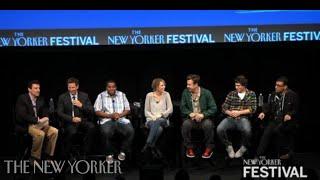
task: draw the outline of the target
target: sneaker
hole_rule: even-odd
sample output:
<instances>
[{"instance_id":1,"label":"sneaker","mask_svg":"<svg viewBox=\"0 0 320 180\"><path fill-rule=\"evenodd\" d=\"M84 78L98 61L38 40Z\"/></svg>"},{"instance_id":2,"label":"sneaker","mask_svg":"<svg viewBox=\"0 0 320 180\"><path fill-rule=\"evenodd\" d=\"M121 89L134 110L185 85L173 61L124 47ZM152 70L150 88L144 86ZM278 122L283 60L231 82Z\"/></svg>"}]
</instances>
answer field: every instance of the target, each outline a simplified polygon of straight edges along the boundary
<instances>
[{"instance_id":1,"label":"sneaker","mask_svg":"<svg viewBox=\"0 0 320 180\"><path fill-rule=\"evenodd\" d=\"M124 161L126 157L125 153L124 152L120 152L118 156L118 158L120 161Z\"/></svg>"},{"instance_id":2,"label":"sneaker","mask_svg":"<svg viewBox=\"0 0 320 180\"><path fill-rule=\"evenodd\" d=\"M234 157L237 158L239 158L243 156L243 155L247 150L248 149L244 146L241 146L241 147L236 153Z\"/></svg>"},{"instance_id":3,"label":"sneaker","mask_svg":"<svg viewBox=\"0 0 320 180\"><path fill-rule=\"evenodd\" d=\"M113 163L114 159L113 160L113 155L107 155L106 158L106 162L110 164Z\"/></svg>"},{"instance_id":4,"label":"sneaker","mask_svg":"<svg viewBox=\"0 0 320 180\"><path fill-rule=\"evenodd\" d=\"M228 153L229 158L232 159L235 157L235 153L233 148L230 144L226 149L226 150Z\"/></svg>"},{"instance_id":5,"label":"sneaker","mask_svg":"<svg viewBox=\"0 0 320 180\"><path fill-rule=\"evenodd\" d=\"M213 153L212 149L207 147L202 155L202 158L208 159L209 157L210 159Z\"/></svg>"},{"instance_id":6,"label":"sneaker","mask_svg":"<svg viewBox=\"0 0 320 180\"><path fill-rule=\"evenodd\" d=\"M195 156L194 150L192 148L188 148L186 152L186 156L189 158L194 158Z\"/></svg>"}]
</instances>

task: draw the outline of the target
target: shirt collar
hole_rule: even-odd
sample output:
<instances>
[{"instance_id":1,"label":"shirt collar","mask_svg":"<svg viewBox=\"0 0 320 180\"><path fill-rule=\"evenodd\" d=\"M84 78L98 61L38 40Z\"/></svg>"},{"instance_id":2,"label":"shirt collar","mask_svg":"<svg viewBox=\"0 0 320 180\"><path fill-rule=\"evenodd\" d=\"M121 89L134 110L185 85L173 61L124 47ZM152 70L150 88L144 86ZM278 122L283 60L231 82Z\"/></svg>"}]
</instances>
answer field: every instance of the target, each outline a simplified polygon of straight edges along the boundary
<instances>
[{"instance_id":1,"label":"shirt collar","mask_svg":"<svg viewBox=\"0 0 320 180\"><path fill-rule=\"evenodd\" d=\"M242 93L248 94L248 89L244 89L246 90L240 93L236 91L238 95L239 94L244 94Z\"/></svg>"},{"instance_id":2,"label":"shirt collar","mask_svg":"<svg viewBox=\"0 0 320 180\"><path fill-rule=\"evenodd\" d=\"M78 92L75 94L74 95L72 94L69 92L70 97L72 98L74 96L77 98L78 98Z\"/></svg>"},{"instance_id":3,"label":"shirt collar","mask_svg":"<svg viewBox=\"0 0 320 180\"><path fill-rule=\"evenodd\" d=\"M200 97L201 93L201 87L199 85L199 90L196 94ZM193 93L189 91L189 92L192 96Z\"/></svg>"},{"instance_id":4,"label":"shirt collar","mask_svg":"<svg viewBox=\"0 0 320 180\"><path fill-rule=\"evenodd\" d=\"M241 93L245 93L245 94L244 98L245 97L249 95L249 90L246 88L244 92ZM234 91L236 96L238 96L239 93L235 90L236 91Z\"/></svg>"},{"instance_id":5,"label":"shirt collar","mask_svg":"<svg viewBox=\"0 0 320 180\"><path fill-rule=\"evenodd\" d=\"M32 102L36 102L37 99L38 98L33 96L29 93L28 93L30 98Z\"/></svg>"},{"instance_id":6,"label":"shirt collar","mask_svg":"<svg viewBox=\"0 0 320 180\"><path fill-rule=\"evenodd\" d=\"M113 97L106 91L105 90L105 95L108 97ZM116 90L115 94L113 95L116 96L120 93Z\"/></svg>"}]
</instances>

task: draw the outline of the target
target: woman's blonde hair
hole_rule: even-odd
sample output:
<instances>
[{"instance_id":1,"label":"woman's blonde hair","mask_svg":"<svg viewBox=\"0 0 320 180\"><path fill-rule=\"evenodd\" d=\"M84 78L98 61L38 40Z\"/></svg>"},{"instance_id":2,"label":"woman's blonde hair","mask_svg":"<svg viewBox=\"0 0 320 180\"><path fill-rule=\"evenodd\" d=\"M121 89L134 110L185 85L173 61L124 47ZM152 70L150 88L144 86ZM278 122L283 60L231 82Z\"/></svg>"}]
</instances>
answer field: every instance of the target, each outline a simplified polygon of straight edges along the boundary
<instances>
[{"instance_id":1,"label":"woman's blonde hair","mask_svg":"<svg viewBox=\"0 0 320 180\"><path fill-rule=\"evenodd\" d=\"M164 80L165 79L160 78L156 78L154 79L153 79L151 87L152 87L153 91L156 91L158 86L160 85L160 82L164 82L162 83L166 84Z\"/></svg>"}]
</instances>

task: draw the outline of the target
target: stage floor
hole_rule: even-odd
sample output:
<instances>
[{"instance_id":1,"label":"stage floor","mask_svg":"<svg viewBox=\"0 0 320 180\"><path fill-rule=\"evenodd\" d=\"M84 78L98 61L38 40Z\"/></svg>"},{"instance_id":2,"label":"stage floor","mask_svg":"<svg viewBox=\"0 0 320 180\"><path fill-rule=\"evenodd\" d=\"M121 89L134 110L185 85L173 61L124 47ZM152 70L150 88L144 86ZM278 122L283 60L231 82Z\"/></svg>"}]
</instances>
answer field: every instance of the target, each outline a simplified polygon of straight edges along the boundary
<instances>
[{"instance_id":1,"label":"stage floor","mask_svg":"<svg viewBox=\"0 0 320 180\"><path fill-rule=\"evenodd\" d=\"M242 160L237 160L233 161L229 166L225 166L225 163L221 161L223 159L217 159L214 166L207 162L203 161L199 161L194 164L192 162L188 164L185 169L189 172L190 178L192 180L207 180L210 175L215 174L220 175L222 180L240 180L242 176ZM305 168L310 168L315 169L320 175L320 153L296 153L296 162L301 165ZM122 173L127 180L139 180L139 168L130 168L126 172ZM164 170L164 180L174 180L175 173L180 169L177 168L168 168ZM95 178L97 180L115 180L114 175L96 175ZM67 175L64 177L58 179L75 180L79 180L84 178L79 175ZM43 177L36 177L26 176L17 178L18 179L26 179L30 180L47 179ZM15 178L11 175L6 175L1 177L1 180L12 180ZM93 179L92 177L88 179Z\"/></svg>"}]
</instances>

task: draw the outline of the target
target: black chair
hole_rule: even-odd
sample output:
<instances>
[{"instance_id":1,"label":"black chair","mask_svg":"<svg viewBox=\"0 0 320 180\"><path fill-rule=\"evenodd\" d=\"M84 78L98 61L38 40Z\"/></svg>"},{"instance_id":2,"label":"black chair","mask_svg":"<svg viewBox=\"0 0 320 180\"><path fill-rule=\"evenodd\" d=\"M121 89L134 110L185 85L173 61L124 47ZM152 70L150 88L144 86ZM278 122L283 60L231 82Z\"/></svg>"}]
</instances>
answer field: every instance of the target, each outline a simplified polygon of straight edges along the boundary
<instances>
[{"instance_id":1,"label":"black chair","mask_svg":"<svg viewBox=\"0 0 320 180\"><path fill-rule=\"evenodd\" d=\"M30 152L32 144L32 137L28 134L28 130L17 124L16 119L16 114L15 107L12 107L13 126L13 134L12 134L15 140L16 157L15 155L15 157L17 161L28 159L29 155L30 157Z\"/></svg>"},{"instance_id":2,"label":"black chair","mask_svg":"<svg viewBox=\"0 0 320 180\"><path fill-rule=\"evenodd\" d=\"M16 150L15 155L15 160L18 161L27 160L30 156L30 152L32 145L32 137L28 134L27 130L22 128L18 125L17 125L15 120L15 116L13 116L14 118L13 122L14 128L13 136L15 140L15 147L14 149ZM22 179L20 178L24 176L20 174L19 174L13 174L13 179Z\"/></svg>"},{"instance_id":3,"label":"black chair","mask_svg":"<svg viewBox=\"0 0 320 180\"><path fill-rule=\"evenodd\" d=\"M138 117L139 123L139 127L137 131L138 137L139 138L144 140L139 142L140 144L139 143L138 149L140 149L139 154L140 160L140 164L146 165L147 164L152 164L159 163L164 165L165 166L174 166L176 163L176 151L175 153L176 148L174 147L176 144L176 124L173 120L174 118L172 113L168 118L169 122L169 126L163 129L163 131L156 144L156 148L160 151L160 155L157 153L146 152L142 154L141 155L141 150L144 146L149 133L149 129L146 125L146 119L144 113L144 103L141 99L140 102L133 103L135 104L135 106L136 112L139 114L135 115Z\"/></svg>"},{"instance_id":4,"label":"black chair","mask_svg":"<svg viewBox=\"0 0 320 180\"><path fill-rule=\"evenodd\" d=\"M16 125L15 126L14 130L13 135L15 138L15 146L17 151L16 152L16 157L15 157L17 161L28 159L29 155L30 157L30 152L32 145L32 137L28 134L27 130L25 130L20 127Z\"/></svg>"}]
</instances>

